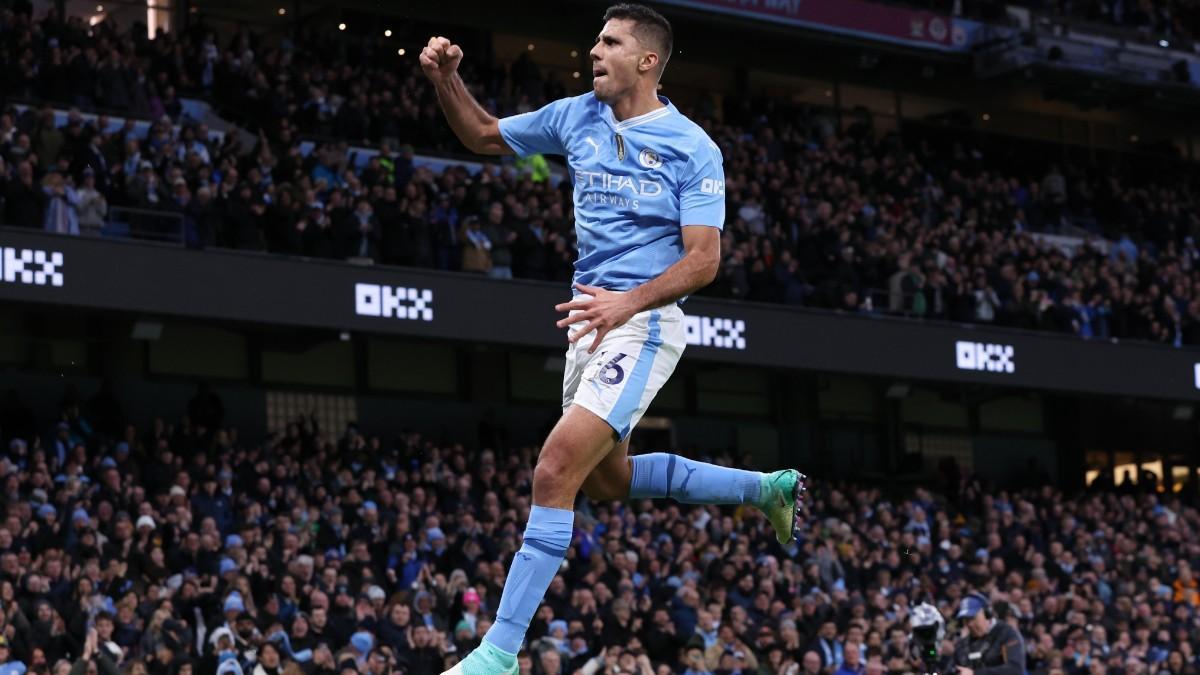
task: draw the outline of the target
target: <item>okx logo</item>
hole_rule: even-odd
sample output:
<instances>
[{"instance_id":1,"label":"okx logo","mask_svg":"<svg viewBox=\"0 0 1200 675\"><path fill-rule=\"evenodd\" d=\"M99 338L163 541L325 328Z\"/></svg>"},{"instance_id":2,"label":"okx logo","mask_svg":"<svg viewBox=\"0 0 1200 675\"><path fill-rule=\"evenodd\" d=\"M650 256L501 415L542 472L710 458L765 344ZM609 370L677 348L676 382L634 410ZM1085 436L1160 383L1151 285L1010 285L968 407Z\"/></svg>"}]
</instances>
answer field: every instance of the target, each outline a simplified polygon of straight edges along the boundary
<instances>
[{"instance_id":1,"label":"okx logo","mask_svg":"<svg viewBox=\"0 0 1200 675\"><path fill-rule=\"evenodd\" d=\"M356 283L356 314L363 316L409 320L419 320L428 322L433 320L433 290L404 287L392 287L384 285Z\"/></svg>"},{"instance_id":2,"label":"okx logo","mask_svg":"<svg viewBox=\"0 0 1200 675\"><path fill-rule=\"evenodd\" d=\"M0 282L40 286L62 287L64 283L63 269L64 257L61 252L30 249L20 249L9 247L0 247Z\"/></svg>"},{"instance_id":3,"label":"okx logo","mask_svg":"<svg viewBox=\"0 0 1200 675\"><path fill-rule=\"evenodd\" d=\"M966 341L957 341L956 346L957 368L961 370L1011 373L1015 373L1015 354L1014 347L1010 345L977 343Z\"/></svg>"},{"instance_id":4,"label":"okx logo","mask_svg":"<svg viewBox=\"0 0 1200 675\"><path fill-rule=\"evenodd\" d=\"M718 348L742 350L746 350L746 325L742 319L716 318L689 315L685 317L686 344Z\"/></svg>"}]
</instances>

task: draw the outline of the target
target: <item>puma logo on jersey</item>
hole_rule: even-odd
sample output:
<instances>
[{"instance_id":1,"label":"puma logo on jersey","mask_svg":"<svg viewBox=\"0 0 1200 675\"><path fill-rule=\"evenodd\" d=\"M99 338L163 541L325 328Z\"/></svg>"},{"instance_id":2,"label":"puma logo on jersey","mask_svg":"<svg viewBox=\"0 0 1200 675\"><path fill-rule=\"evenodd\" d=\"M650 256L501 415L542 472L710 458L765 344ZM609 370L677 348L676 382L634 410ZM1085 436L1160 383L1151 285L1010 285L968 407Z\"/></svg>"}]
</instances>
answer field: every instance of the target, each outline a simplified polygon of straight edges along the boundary
<instances>
[{"instance_id":1,"label":"puma logo on jersey","mask_svg":"<svg viewBox=\"0 0 1200 675\"><path fill-rule=\"evenodd\" d=\"M592 137L588 136L584 138L585 142L589 144L594 150L593 159L598 157L600 150L600 145Z\"/></svg>"}]
</instances>

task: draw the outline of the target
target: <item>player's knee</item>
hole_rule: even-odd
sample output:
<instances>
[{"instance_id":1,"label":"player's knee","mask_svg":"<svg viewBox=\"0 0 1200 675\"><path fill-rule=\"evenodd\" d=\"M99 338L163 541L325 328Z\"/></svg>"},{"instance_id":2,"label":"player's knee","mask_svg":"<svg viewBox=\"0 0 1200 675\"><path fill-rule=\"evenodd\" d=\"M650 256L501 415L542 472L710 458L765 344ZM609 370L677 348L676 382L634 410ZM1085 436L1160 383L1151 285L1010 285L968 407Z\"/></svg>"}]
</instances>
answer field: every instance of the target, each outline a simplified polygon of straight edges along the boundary
<instances>
[{"instance_id":1,"label":"player's knee","mask_svg":"<svg viewBox=\"0 0 1200 675\"><path fill-rule=\"evenodd\" d=\"M533 486L535 494L554 494L573 489L578 491L579 485L571 486L573 473L569 453L556 449L547 447L543 449L534 470L533 479Z\"/></svg>"}]
</instances>

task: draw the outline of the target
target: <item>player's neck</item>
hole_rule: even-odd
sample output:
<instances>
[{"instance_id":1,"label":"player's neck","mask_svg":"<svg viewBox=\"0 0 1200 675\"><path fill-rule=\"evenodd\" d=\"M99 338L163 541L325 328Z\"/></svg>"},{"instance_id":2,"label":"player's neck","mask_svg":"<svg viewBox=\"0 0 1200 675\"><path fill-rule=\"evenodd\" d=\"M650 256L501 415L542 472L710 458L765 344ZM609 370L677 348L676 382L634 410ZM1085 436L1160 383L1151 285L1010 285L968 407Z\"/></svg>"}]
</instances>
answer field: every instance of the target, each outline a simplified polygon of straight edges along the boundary
<instances>
[{"instance_id":1,"label":"player's neck","mask_svg":"<svg viewBox=\"0 0 1200 675\"><path fill-rule=\"evenodd\" d=\"M655 90L647 91L643 90L634 92L629 96L616 101L610 105L615 121L620 122L648 113L665 106L659 99Z\"/></svg>"}]
</instances>

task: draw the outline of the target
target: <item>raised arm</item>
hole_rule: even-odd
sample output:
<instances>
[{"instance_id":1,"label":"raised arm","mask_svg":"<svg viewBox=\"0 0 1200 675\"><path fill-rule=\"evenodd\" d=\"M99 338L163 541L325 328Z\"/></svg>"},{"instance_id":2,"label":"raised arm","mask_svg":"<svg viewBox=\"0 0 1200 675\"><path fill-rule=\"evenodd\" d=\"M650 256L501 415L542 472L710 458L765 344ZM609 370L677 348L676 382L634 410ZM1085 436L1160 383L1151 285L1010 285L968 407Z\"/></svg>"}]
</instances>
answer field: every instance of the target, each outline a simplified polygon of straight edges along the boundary
<instances>
[{"instance_id":1,"label":"raised arm","mask_svg":"<svg viewBox=\"0 0 1200 675\"><path fill-rule=\"evenodd\" d=\"M419 58L424 72L434 85L440 105L450 126L462 143L473 152L492 155L513 154L513 150L506 144L500 133L498 119L489 113L474 99L458 73L458 68L463 56L462 49L445 37L432 37L422 51Z\"/></svg>"}]
</instances>

